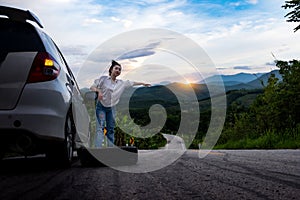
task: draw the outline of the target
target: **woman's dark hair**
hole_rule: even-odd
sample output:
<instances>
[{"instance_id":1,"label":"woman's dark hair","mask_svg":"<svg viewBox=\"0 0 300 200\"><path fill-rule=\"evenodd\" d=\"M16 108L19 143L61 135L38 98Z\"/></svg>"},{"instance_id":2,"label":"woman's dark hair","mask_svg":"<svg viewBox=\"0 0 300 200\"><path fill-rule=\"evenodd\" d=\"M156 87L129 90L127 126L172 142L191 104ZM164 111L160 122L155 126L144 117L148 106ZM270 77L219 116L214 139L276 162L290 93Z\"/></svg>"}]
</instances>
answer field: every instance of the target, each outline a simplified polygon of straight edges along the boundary
<instances>
[{"instance_id":1,"label":"woman's dark hair","mask_svg":"<svg viewBox=\"0 0 300 200\"><path fill-rule=\"evenodd\" d=\"M109 70L109 77L111 75L113 67L116 65L120 66L121 68L121 65L119 63L114 60L113 59L110 67Z\"/></svg>"}]
</instances>

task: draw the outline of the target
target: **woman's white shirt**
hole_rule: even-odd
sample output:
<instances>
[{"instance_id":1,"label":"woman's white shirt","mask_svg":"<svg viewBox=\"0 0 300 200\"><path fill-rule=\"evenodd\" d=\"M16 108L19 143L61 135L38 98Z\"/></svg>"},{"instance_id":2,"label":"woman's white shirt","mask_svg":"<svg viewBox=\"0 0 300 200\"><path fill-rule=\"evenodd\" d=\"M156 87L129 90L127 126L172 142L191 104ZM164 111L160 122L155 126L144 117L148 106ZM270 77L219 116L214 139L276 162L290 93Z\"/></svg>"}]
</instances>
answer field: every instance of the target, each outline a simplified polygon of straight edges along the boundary
<instances>
[{"instance_id":1,"label":"woman's white shirt","mask_svg":"<svg viewBox=\"0 0 300 200\"><path fill-rule=\"evenodd\" d=\"M91 86L93 87L97 87L102 93L103 97L104 98L100 101L102 105L106 107L110 107L114 106L118 103L121 96L125 89L134 85L134 81L116 79L115 81L112 80L110 76L101 76L100 78L95 80L93 85Z\"/></svg>"}]
</instances>

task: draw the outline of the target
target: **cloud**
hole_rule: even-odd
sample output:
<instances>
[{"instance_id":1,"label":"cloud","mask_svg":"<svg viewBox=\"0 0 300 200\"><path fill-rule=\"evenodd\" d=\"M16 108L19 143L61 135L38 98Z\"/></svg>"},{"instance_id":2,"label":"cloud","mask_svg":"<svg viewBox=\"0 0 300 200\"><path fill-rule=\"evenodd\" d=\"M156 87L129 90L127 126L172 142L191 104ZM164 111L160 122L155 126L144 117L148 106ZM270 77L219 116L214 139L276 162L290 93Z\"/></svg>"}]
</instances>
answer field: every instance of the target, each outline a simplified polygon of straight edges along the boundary
<instances>
[{"instance_id":1,"label":"cloud","mask_svg":"<svg viewBox=\"0 0 300 200\"><path fill-rule=\"evenodd\" d=\"M153 49L159 46L161 43L162 42L158 41L156 42L152 42L148 44L147 44L145 48L149 48ZM166 37L165 40L167 39Z\"/></svg>"},{"instance_id":2,"label":"cloud","mask_svg":"<svg viewBox=\"0 0 300 200\"><path fill-rule=\"evenodd\" d=\"M66 55L81 56L87 56L88 54L89 53L84 50L85 49L88 47L81 45L70 45L66 46L61 46L61 48L60 48L63 52Z\"/></svg>"},{"instance_id":3,"label":"cloud","mask_svg":"<svg viewBox=\"0 0 300 200\"><path fill-rule=\"evenodd\" d=\"M130 28L133 23L132 21L126 19L122 19L115 17L111 17L111 20L115 22L119 22L122 23L124 28Z\"/></svg>"},{"instance_id":4,"label":"cloud","mask_svg":"<svg viewBox=\"0 0 300 200\"><path fill-rule=\"evenodd\" d=\"M247 0L246 2L250 4L254 4L252 5L258 4L258 0Z\"/></svg>"},{"instance_id":5,"label":"cloud","mask_svg":"<svg viewBox=\"0 0 300 200\"><path fill-rule=\"evenodd\" d=\"M230 5L236 7L250 5L248 4L252 5L255 5L259 3L258 0L245 0L247 1L243 1L231 2Z\"/></svg>"},{"instance_id":6,"label":"cloud","mask_svg":"<svg viewBox=\"0 0 300 200\"><path fill-rule=\"evenodd\" d=\"M124 53L120 56L118 58L119 60L132 59L143 57L154 55L156 52L155 53L155 48L160 47L158 46L162 43L159 41L155 41L157 42L152 42L148 44L144 45L146 46L129 52ZM166 39L165 37L164 39Z\"/></svg>"},{"instance_id":7,"label":"cloud","mask_svg":"<svg viewBox=\"0 0 300 200\"><path fill-rule=\"evenodd\" d=\"M222 67L217 67L217 70L226 70L228 68Z\"/></svg>"},{"instance_id":8,"label":"cloud","mask_svg":"<svg viewBox=\"0 0 300 200\"><path fill-rule=\"evenodd\" d=\"M251 70L251 67L249 66L234 66L233 69L244 70Z\"/></svg>"},{"instance_id":9,"label":"cloud","mask_svg":"<svg viewBox=\"0 0 300 200\"><path fill-rule=\"evenodd\" d=\"M269 62L265 63L265 65L270 66L276 66L276 64L273 60L273 62Z\"/></svg>"},{"instance_id":10,"label":"cloud","mask_svg":"<svg viewBox=\"0 0 300 200\"><path fill-rule=\"evenodd\" d=\"M127 59L131 59L135 58L148 56L156 54L154 53L156 52L148 49L140 49L138 50L132 51L124 54L119 57L120 60Z\"/></svg>"},{"instance_id":11,"label":"cloud","mask_svg":"<svg viewBox=\"0 0 300 200\"><path fill-rule=\"evenodd\" d=\"M233 2L229 4L232 6L233 6L237 7L241 5L243 3L241 2Z\"/></svg>"},{"instance_id":12,"label":"cloud","mask_svg":"<svg viewBox=\"0 0 300 200\"><path fill-rule=\"evenodd\" d=\"M46 30L62 50L72 66L80 66L80 62L83 63L86 55L92 52L104 42L116 35L132 30L142 28L160 28L172 30L183 34L192 39L203 48L217 66L223 66L219 70L233 72L241 70L265 70L267 67L256 68L252 66L263 66L272 59L271 52L281 59L299 58L300 45L298 35L293 33L293 24L286 23L284 17L286 11L281 8L282 0L263 1L253 0L240 0L224 1L218 0L196 1L141 0L133 1L110 1L90 0L86 1L76 0L45 0L41 1L31 0L0 0L1 5L9 5L33 11L41 20ZM129 58L151 56L154 52L150 49L159 44L152 43L147 49L133 52L123 56ZM120 55L107 50L102 50L100 59L98 55L93 59L105 62L105 58L112 58ZM245 69L232 67L244 65L250 67ZM120 44L120 49L125 45ZM114 52L125 52L120 50ZM132 41L124 41L129 43Z\"/></svg>"},{"instance_id":13,"label":"cloud","mask_svg":"<svg viewBox=\"0 0 300 200\"><path fill-rule=\"evenodd\" d=\"M103 21L95 18L88 18L84 20L83 23L84 26L88 26L98 24L103 23Z\"/></svg>"}]
</instances>

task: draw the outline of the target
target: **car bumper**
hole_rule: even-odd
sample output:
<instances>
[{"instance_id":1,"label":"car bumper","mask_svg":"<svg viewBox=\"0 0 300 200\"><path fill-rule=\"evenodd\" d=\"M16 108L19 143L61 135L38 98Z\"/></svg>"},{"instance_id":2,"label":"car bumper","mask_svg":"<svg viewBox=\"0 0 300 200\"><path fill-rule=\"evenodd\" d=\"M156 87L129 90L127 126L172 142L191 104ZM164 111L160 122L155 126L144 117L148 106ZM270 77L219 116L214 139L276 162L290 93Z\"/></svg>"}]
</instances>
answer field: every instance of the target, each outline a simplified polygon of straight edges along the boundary
<instances>
[{"instance_id":1,"label":"car bumper","mask_svg":"<svg viewBox=\"0 0 300 200\"><path fill-rule=\"evenodd\" d=\"M16 108L12 110L0 110L0 136L9 130L13 130L22 133L24 132L33 134L37 137L44 137L56 139L64 139L64 134L65 120L67 112L70 107L71 97L67 95L63 96L62 94L68 94L60 90L63 88L57 88L55 91L52 86L50 91L49 89L49 83L45 84L41 83L42 84L30 84L26 85Z\"/></svg>"}]
</instances>

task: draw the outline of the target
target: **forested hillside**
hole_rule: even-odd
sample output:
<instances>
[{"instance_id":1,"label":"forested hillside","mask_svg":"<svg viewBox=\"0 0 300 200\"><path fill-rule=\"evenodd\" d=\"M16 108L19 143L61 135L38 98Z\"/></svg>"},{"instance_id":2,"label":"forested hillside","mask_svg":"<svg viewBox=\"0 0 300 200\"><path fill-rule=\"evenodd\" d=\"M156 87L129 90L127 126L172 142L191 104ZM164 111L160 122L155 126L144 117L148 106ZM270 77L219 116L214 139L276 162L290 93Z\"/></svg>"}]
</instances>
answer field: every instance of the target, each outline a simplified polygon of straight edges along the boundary
<instances>
[{"instance_id":1,"label":"forested hillside","mask_svg":"<svg viewBox=\"0 0 300 200\"><path fill-rule=\"evenodd\" d=\"M277 66L279 70L264 74L261 79L252 80L251 83L261 81L261 86L254 89L234 89L226 92L227 106L227 111L226 118L223 130L215 148L300 148L299 134L300 126L300 68L299 61L294 60L289 62L277 61ZM134 127L134 123L140 126L144 126L150 123L149 110L152 105L159 104L165 108L167 115L167 119L165 124L161 131L156 135L147 139L136 137L139 134L135 133L135 141L141 148L156 148L165 145L165 141L161 133L176 134L179 128L182 113L178 98L189 99L194 95L197 99L201 117L197 133L190 148L198 148L198 144L202 143L207 131L210 122L211 114L211 101L209 91L205 84L193 84L189 85L178 83L170 83L172 84L155 86L148 88L128 89L122 96L118 108L118 112L122 113L125 106L123 99L129 98L129 107L130 117L135 121L131 121L126 117L118 118L119 122ZM116 128L116 141L121 145L128 143L130 136L125 134L121 129ZM93 98L90 97L90 103L89 110L93 114ZM131 130L137 132L140 130ZM265 80L267 76L268 81Z\"/></svg>"},{"instance_id":2,"label":"forested hillside","mask_svg":"<svg viewBox=\"0 0 300 200\"><path fill-rule=\"evenodd\" d=\"M279 71L283 79L281 82L273 75L269 78L268 83L264 88L262 94L258 95L247 109L237 103L231 104L228 108L228 112L224 129L218 142L218 148L300 148L300 88L300 63L296 60L287 62L285 61L277 61L276 66L280 69Z\"/></svg>"}]
</instances>

